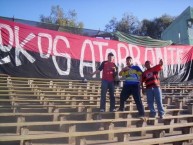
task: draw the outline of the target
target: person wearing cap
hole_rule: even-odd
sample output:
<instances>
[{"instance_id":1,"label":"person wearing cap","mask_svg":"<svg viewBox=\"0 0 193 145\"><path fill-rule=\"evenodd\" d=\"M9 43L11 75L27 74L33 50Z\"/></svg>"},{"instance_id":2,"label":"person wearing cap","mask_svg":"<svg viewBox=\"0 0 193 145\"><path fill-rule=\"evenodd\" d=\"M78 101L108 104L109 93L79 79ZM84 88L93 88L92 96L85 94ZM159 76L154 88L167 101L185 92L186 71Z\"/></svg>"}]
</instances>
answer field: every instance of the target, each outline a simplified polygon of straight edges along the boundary
<instances>
[{"instance_id":1,"label":"person wearing cap","mask_svg":"<svg viewBox=\"0 0 193 145\"><path fill-rule=\"evenodd\" d=\"M135 65L133 65L132 61L132 57L128 56L126 59L126 62L127 66L123 68L122 69L119 73L119 76L121 76L125 78L124 84L120 95L120 104L119 111L125 111L125 104L126 100L130 97L131 94L133 96L135 103L137 107L138 113L138 117L144 117L145 113L144 112L144 107L141 99L140 88L140 83L142 71L139 66Z\"/></svg>"},{"instance_id":2,"label":"person wearing cap","mask_svg":"<svg viewBox=\"0 0 193 145\"><path fill-rule=\"evenodd\" d=\"M110 112L115 112L115 104L114 87L114 80L117 73L117 67L113 61L114 57L113 53L109 53L108 56L108 60L102 62L101 64L96 71L91 73L91 75L94 75L100 72L100 71L104 71L102 73L101 90L100 108L100 112L105 112L106 108L106 95L108 90L109 90L110 100Z\"/></svg>"},{"instance_id":3,"label":"person wearing cap","mask_svg":"<svg viewBox=\"0 0 193 145\"><path fill-rule=\"evenodd\" d=\"M154 117L156 116L156 112L154 106L154 101L156 102L158 110L158 114L160 118L163 118L165 113L164 114L164 110L162 102L162 94L160 86L159 75L158 75L159 73L162 69L163 63L162 58L157 66L151 67L151 63L150 61L146 61L145 64L146 70L143 72L142 77L142 82L143 82L145 83L146 87L146 89L144 88L143 83L142 84L142 90L146 92L148 107L150 111L150 117Z\"/></svg>"}]
</instances>

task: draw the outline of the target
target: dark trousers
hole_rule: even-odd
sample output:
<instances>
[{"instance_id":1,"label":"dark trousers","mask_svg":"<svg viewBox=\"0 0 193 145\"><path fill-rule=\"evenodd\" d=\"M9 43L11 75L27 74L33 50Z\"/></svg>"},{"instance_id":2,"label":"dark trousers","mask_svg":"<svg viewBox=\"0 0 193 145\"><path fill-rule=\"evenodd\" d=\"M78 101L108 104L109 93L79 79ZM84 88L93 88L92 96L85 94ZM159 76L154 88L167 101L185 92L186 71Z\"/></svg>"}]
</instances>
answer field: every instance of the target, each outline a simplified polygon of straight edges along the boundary
<instances>
[{"instance_id":1,"label":"dark trousers","mask_svg":"<svg viewBox=\"0 0 193 145\"><path fill-rule=\"evenodd\" d=\"M131 95L133 96L135 103L137 107L137 109L139 113L139 115L143 115L142 116L145 114L144 111L144 107L141 100L140 90L140 86L137 84L124 84L124 85L121 92L120 97L120 110L124 110L125 106L125 102L130 96Z\"/></svg>"},{"instance_id":2,"label":"dark trousers","mask_svg":"<svg viewBox=\"0 0 193 145\"><path fill-rule=\"evenodd\" d=\"M114 108L115 110L115 104L114 89L114 83L115 82L111 81L102 80L101 87L101 96L100 105L100 109L104 109L105 111L106 107L106 95L108 90L109 90L110 100L110 110L111 112Z\"/></svg>"}]
</instances>

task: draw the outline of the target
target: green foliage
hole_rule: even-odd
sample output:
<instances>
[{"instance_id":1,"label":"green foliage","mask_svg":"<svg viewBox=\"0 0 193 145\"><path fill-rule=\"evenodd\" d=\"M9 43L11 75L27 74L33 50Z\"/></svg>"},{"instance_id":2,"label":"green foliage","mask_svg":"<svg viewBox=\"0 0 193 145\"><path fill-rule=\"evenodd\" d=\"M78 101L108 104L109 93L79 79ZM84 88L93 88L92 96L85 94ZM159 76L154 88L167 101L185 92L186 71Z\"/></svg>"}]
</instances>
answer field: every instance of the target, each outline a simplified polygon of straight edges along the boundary
<instances>
[{"instance_id":1,"label":"green foliage","mask_svg":"<svg viewBox=\"0 0 193 145\"><path fill-rule=\"evenodd\" d=\"M138 25L139 27L140 23L136 17L131 14L125 13L124 13L122 18L119 22L115 17L110 20L109 22L110 23L106 25L105 28L106 28L105 31L108 32L112 32L119 31L127 33L136 34L138 30Z\"/></svg>"},{"instance_id":2,"label":"green foliage","mask_svg":"<svg viewBox=\"0 0 193 145\"><path fill-rule=\"evenodd\" d=\"M76 14L75 10L70 10L66 13L65 14L63 10L58 4L57 6L53 6L51 7L51 11L49 16L40 15L40 21L43 22L47 23L56 24L62 26L72 27L79 28L83 28L84 26L85 25L81 22L77 22L76 19L77 21L77 12Z\"/></svg>"},{"instance_id":3,"label":"green foliage","mask_svg":"<svg viewBox=\"0 0 193 145\"><path fill-rule=\"evenodd\" d=\"M162 15L161 17L153 19L152 21L145 19L141 22L142 26L141 24L141 29L140 34L144 36L149 36L155 39L160 39L161 37L161 33L172 23L175 18L175 17L170 16L166 14Z\"/></svg>"},{"instance_id":4,"label":"green foliage","mask_svg":"<svg viewBox=\"0 0 193 145\"><path fill-rule=\"evenodd\" d=\"M123 32L127 34L131 34L145 36L149 36L155 39L159 39L161 38L161 34L172 22L175 18L166 14L162 15L161 17L150 20L145 19L140 22L136 17L131 14L129 14L125 13L120 21L117 20L117 18L113 17L105 27L106 27L105 31L108 32L112 32L119 31Z\"/></svg>"}]
</instances>

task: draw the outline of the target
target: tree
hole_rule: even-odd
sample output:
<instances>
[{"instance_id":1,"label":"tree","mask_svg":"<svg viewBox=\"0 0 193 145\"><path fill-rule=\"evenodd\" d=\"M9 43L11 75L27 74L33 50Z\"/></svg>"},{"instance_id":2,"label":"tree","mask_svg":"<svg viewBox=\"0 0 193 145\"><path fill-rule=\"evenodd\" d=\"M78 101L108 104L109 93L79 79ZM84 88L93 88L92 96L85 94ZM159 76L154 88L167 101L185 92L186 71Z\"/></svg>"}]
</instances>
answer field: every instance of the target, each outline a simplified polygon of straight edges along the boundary
<instances>
[{"instance_id":1,"label":"tree","mask_svg":"<svg viewBox=\"0 0 193 145\"><path fill-rule=\"evenodd\" d=\"M165 14L158 18L153 19L152 21L150 20L145 19L140 22L136 17L130 14L125 13L120 21L117 20L117 18L113 17L105 27L106 27L105 31L108 32L120 31L125 33L127 34L131 34L145 36L149 36L155 39L159 39L161 38L161 34L172 22L175 18L166 14Z\"/></svg>"},{"instance_id":2,"label":"tree","mask_svg":"<svg viewBox=\"0 0 193 145\"><path fill-rule=\"evenodd\" d=\"M119 31L124 32L128 34L137 34L139 29L140 23L136 17L131 14L125 13L124 13L122 18L119 22L117 19L118 18L113 17L105 27L105 31L108 32L112 32Z\"/></svg>"},{"instance_id":3,"label":"tree","mask_svg":"<svg viewBox=\"0 0 193 145\"><path fill-rule=\"evenodd\" d=\"M140 35L145 36L149 36L155 39L161 39L161 33L172 23L175 18L175 17L170 16L166 14L162 15L161 17L153 19L152 21L146 19L142 20L141 25Z\"/></svg>"},{"instance_id":4,"label":"tree","mask_svg":"<svg viewBox=\"0 0 193 145\"><path fill-rule=\"evenodd\" d=\"M51 7L51 11L49 16L40 15L40 21L42 22L54 24L57 24L61 26L74 27L79 28L83 28L83 26L84 26L82 22L78 22L76 21L77 19L77 12L76 14L75 10L70 10L66 13L65 14L63 10L58 4L57 6L53 6Z\"/></svg>"}]
</instances>

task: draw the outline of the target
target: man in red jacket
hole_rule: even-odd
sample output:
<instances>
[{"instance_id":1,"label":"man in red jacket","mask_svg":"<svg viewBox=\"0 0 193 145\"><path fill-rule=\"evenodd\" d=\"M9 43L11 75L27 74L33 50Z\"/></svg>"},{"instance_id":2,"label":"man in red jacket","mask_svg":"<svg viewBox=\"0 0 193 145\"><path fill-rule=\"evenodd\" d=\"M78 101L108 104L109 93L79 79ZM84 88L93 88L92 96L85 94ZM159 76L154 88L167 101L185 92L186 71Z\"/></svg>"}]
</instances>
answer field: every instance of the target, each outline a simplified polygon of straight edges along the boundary
<instances>
[{"instance_id":1,"label":"man in red jacket","mask_svg":"<svg viewBox=\"0 0 193 145\"><path fill-rule=\"evenodd\" d=\"M146 86L146 93L148 106L150 110L150 117L154 117L156 116L156 112L154 106L154 101L156 102L158 110L158 114L160 118L163 118L164 114L164 110L162 102L162 93L160 87L159 74L158 74L162 69L163 63L162 58L157 66L151 67L151 63L150 61L146 61L145 64L145 66L147 70L143 72L142 77L142 82L143 82L144 82ZM142 84L142 88L144 91L144 88L143 83Z\"/></svg>"},{"instance_id":2,"label":"man in red jacket","mask_svg":"<svg viewBox=\"0 0 193 145\"><path fill-rule=\"evenodd\" d=\"M115 76L117 72L117 67L113 61L114 57L115 56L111 53L109 53L108 56L108 60L102 62L98 69L94 72L90 74L93 75L99 73L101 71L103 71L102 76L101 89L101 93L100 108L100 112L105 112L106 108L106 95L108 90L109 90L110 98L110 112L115 112L115 104L114 87L114 82Z\"/></svg>"}]
</instances>

